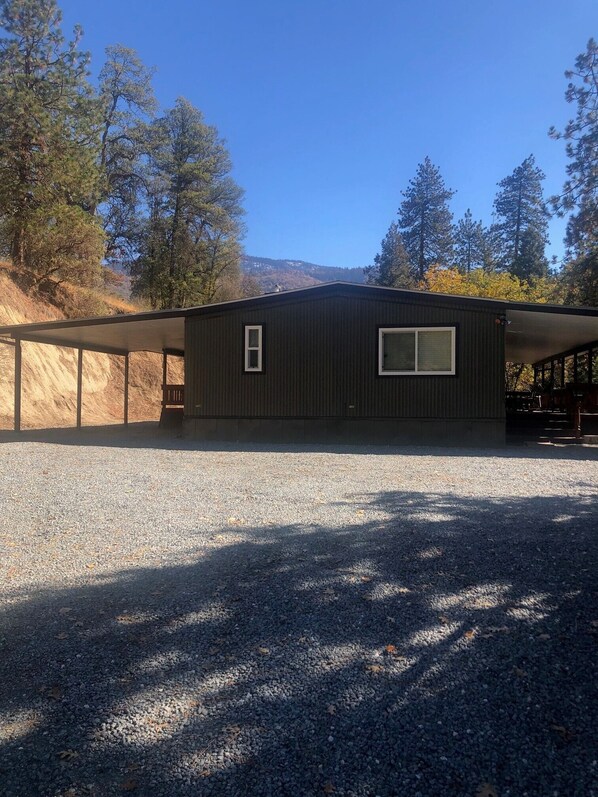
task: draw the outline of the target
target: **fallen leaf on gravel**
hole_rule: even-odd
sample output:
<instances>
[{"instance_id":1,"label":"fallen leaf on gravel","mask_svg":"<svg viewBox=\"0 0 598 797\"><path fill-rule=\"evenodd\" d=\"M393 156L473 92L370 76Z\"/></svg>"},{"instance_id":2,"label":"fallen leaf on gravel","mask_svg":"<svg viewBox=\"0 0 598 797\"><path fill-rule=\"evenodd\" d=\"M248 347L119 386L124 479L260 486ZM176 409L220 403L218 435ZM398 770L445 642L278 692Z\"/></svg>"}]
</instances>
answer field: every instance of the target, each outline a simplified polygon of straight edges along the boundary
<instances>
[{"instance_id":1,"label":"fallen leaf on gravel","mask_svg":"<svg viewBox=\"0 0 598 797\"><path fill-rule=\"evenodd\" d=\"M360 516L365 515L365 510L361 509L358 509L355 514Z\"/></svg>"},{"instance_id":2,"label":"fallen leaf on gravel","mask_svg":"<svg viewBox=\"0 0 598 797\"><path fill-rule=\"evenodd\" d=\"M122 790L130 792L136 790L138 787L138 781L133 778L129 778L122 782Z\"/></svg>"},{"instance_id":3,"label":"fallen leaf on gravel","mask_svg":"<svg viewBox=\"0 0 598 797\"><path fill-rule=\"evenodd\" d=\"M396 646L392 644L387 644L385 647L385 651L390 654L392 654L396 652Z\"/></svg>"},{"instance_id":4,"label":"fallen leaf on gravel","mask_svg":"<svg viewBox=\"0 0 598 797\"><path fill-rule=\"evenodd\" d=\"M441 623L446 624L450 623L450 618L447 616L443 614L442 614L438 616L438 619Z\"/></svg>"},{"instance_id":5,"label":"fallen leaf on gravel","mask_svg":"<svg viewBox=\"0 0 598 797\"><path fill-rule=\"evenodd\" d=\"M551 639L550 634L545 633L541 633L538 637L537 636L538 640L545 641Z\"/></svg>"},{"instance_id":6,"label":"fallen leaf on gravel","mask_svg":"<svg viewBox=\"0 0 598 797\"><path fill-rule=\"evenodd\" d=\"M213 656L218 655L216 654L220 653L220 648L216 647L213 647L208 650L208 655Z\"/></svg>"},{"instance_id":7,"label":"fallen leaf on gravel","mask_svg":"<svg viewBox=\"0 0 598 797\"><path fill-rule=\"evenodd\" d=\"M230 517L228 519L228 523L231 525L243 525L244 521L242 518Z\"/></svg>"},{"instance_id":8,"label":"fallen leaf on gravel","mask_svg":"<svg viewBox=\"0 0 598 797\"><path fill-rule=\"evenodd\" d=\"M336 708L334 705L330 704L329 706L328 704L327 710L328 714L333 715L337 714L336 713Z\"/></svg>"},{"instance_id":9,"label":"fallen leaf on gravel","mask_svg":"<svg viewBox=\"0 0 598 797\"><path fill-rule=\"evenodd\" d=\"M334 785L331 783L326 783L323 787L323 792L326 794L331 794L335 792L336 791Z\"/></svg>"},{"instance_id":10,"label":"fallen leaf on gravel","mask_svg":"<svg viewBox=\"0 0 598 797\"><path fill-rule=\"evenodd\" d=\"M259 647L258 650L259 653L263 655L267 655L270 653L270 649L266 647Z\"/></svg>"},{"instance_id":11,"label":"fallen leaf on gravel","mask_svg":"<svg viewBox=\"0 0 598 797\"><path fill-rule=\"evenodd\" d=\"M56 639L65 640L63 639L68 639L69 637L68 633L64 632L62 632L56 635Z\"/></svg>"},{"instance_id":12,"label":"fallen leaf on gravel","mask_svg":"<svg viewBox=\"0 0 598 797\"><path fill-rule=\"evenodd\" d=\"M478 788L476 792L476 797L498 797L497 791L491 784L487 783L482 783Z\"/></svg>"},{"instance_id":13,"label":"fallen leaf on gravel","mask_svg":"<svg viewBox=\"0 0 598 797\"><path fill-rule=\"evenodd\" d=\"M373 673L378 673L383 671L383 667L381 665L377 664L371 664L366 666L366 670Z\"/></svg>"},{"instance_id":14,"label":"fallen leaf on gravel","mask_svg":"<svg viewBox=\"0 0 598 797\"><path fill-rule=\"evenodd\" d=\"M464 633L465 638L466 638L470 639L474 637L475 633L475 632L472 628Z\"/></svg>"},{"instance_id":15,"label":"fallen leaf on gravel","mask_svg":"<svg viewBox=\"0 0 598 797\"><path fill-rule=\"evenodd\" d=\"M94 564L96 563L88 563L86 566L87 569L94 569L96 565Z\"/></svg>"},{"instance_id":16,"label":"fallen leaf on gravel","mask_svg":"<svg viewBox=\"0 0 598 797\"><path fill-rule=\"evenodd\" d=\"M365 583L370 582L372 579L372 577L370 576L361 576L361 581Z\"/></svg>"},{"instance_id":17,"label":"fallen leaf on gravel","mask_svg":"<svg viewBox=\"0 0 598 797\"><path fill-rule=\"evenodd\" d=\"M72 609L71 607L63 607L59 609L59 614L64 615L69 613L73 610Z\"/></svg>"},{"instance_id":18,"label":"fallen leaf on gravel","mask_svg":"<svg viewBox=\"0 0 598 797\"><path fill-rule=\"evenodd\" d=\"M497 633L509 633L509 628L506 626L499 627L488 627L482 634L482 638L488 638L492 636Z\"/></svg>"},{"instance_id":19,"label":"fallen leaf on gravel","mask_svg":"<svg viewBox=\"0 0 598 797\"><path fill-rule=\"evenodd\" d=\"M67 761L71 761L78 757L79 753L74 750L70 749L66 749L58 752L58 757L62 760Z\"/></svg>"},{"instance_id":20,"label":"fallen leaf on gravel","mask_svg":"<svg viewBox=\"0 0 598 797\"><path fill-rule=\"evenodd\" d=\"M513 667L513 672L517 677L522 678L527 677L528 673L524 670L520 668L516 667Z\"/></svg>"},{"instance_id":21,"label":"fallen leaf on gravel","mask_svg":"<svg viewBox=\"0 0 598 797\"><path fill-rule=\"evenodd\" d=\"M551 729L560 735L562 739L566 742L570 742L574 739L576 734L572 731L564 726L560 725L552 724Z\"/></svg>"}]
</instances>

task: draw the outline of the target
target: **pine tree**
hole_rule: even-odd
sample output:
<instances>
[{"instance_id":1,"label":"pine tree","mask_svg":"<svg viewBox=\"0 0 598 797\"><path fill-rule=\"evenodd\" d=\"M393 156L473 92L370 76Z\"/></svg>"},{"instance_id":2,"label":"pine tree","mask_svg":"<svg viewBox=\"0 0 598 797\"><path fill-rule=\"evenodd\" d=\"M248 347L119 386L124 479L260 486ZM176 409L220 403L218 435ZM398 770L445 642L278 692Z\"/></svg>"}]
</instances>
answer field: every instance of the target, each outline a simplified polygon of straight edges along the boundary
<instances>
[{"instance_id":1,"label":"pine tree","mask_svg":"<svg viewBox=\"0 0 598 797\"><path fill-rule=\"evenodd\" d=\"M462 219L455 226L454 232L455 252L455 264L462 273L470 273L472 269L484 267L487 243L483 226L480 221L474 221L471 212L468 208Z\"/></svg>"},{"instance_id":2,"label":"pine tree","mask_svg":"<svg viewBox=\"0 0 598 797\"><path fill-rule=\"evenodd\" d=\"M544 173L536 166L534 156L530 155L510 175L499 182L499 191L493 204L498 218L496 228L499 235L501 252L500 261L501 268L506 271L512 271L520 260L524 232L531 227L535 232L537 241L541 239L544 245L547 241L547 226L549 215L543 198L542 183L545 178ZM542 267L539 263L529 264L533 271ZM543 248L541 254L538 252L540 259L544 258ZM523 277L530 276L522 273Z\"/></svg>"},{"instance_id":3,"label":"pine tree","mask_svg":"<svg viewBox=\"0 0 598 797\"><path fill-rule=\"evenodd\" d=\"M513 275L526 280L548 277L548 261L545 255L545 240L535 227L528 227L523 232L521 236L521 243L519 255L515 259L510 270Z\"/></svg>"},{"instance_id":4,"label":"pine tree","mask_svg":"<svg viewBox=\"0 0 598 797\"><path fill-rule=\"evenodd\" d=\"M131 258L136 248L140 222L139 213L144 185L143 156L147 148L147 123L155 113L156 103L152 86L153 71L144 65L134 50L119 44L106 48L106 61L99 75L99 96L101 112L101 140L99 162L103 177L100 211L106 236L106 258L118 264Z\"/></svg>"},{"instance_id":5,"label":"pine tree","mask_svg":"<svg viewBox=\"0 0 598 797\"><path fill-rule=\"evenodd\" d=\"M415 178L410 180L407 190L403 193L404 199L399 208L399 225L405 248L410 259L412 276L418 280L423 280L427 269L433 264L450 265L453 253L452 218L448 203L455 192L447 189L438 168L426 157L423 164L419 164Z\"/></svg>"},{"instance_id":6,"label":"pine tree","mask_svg":"<svg viewBox=\"0 0 598 797\"><path fill-rule=\"evenodd\" d=\"M577 57L574 70L566 71L565 75L569 82L565 95L567 102L577 104L575 119L570 119L561 134L553 126L548 133L553 139L562 139L566 142L567 166L567 177L561 195L551 197L551 203L556 213L561 216L569 213L565 243L571 260L565 267L563 277L567 292L566 301L597 306L598 302L598 43L590 38L585 52Z\"/></svg>"},{"instance_id":7,"label":"pine tree","mask_svg":"<svg viewBox=\"0 0 598 797\"><path fill-rule=\"evenodd\" d=\"M577 104L576 116L567 123L563 132L559 134L553 126L548 133L552 138L565 140L568 160L567 178L561 195L550 198L554 209L560 216L569 211L575 211L569 219L567 230L568 243L579 255L596 247L598 236L598 43L590 38L586 51L577 57L574 71L566 71L565 75L570 82L565 94L567 102Z\"/></svg>"},{"instance_id":8,"label":"pine tree","mask_svg":"<svg viewBox=\"0 0 598 797\"><path fill-rule=\"evenodd\" d=\"M415 288L416 284L411 274L409 258L405 249L397 221L393 222L381 244L381 251L374 257L374 264L364 269L367 283L375 285L390 287Z\"/></svg>"},{"instance_id":9,"label":"pine tree","mask_svg":"<svg viewBox=\"0 0 598 797\"><path fill-rule=\"evenodd\" d=\"M497 223L494 221L490 225L483 230L482 253L482 268L487 272L494 272L500 270L501 249L502 249L501 233Z\"/></svg>"},{"instance_id":10,"label":"pine tree","mask_svg":"<svg viewBox=\"0 0 598 797\"><path fill-rule=\"evenodd\" d=\"M38 282L47 279L57 282L67 278L86 283L98 272L103 250L102 229L90 212L98 192L99 174L97 167L98 144L96 106L87 77L88 55L79 50L80 29L76 27L74 40L66 45L60 28L61 14L54 0L4 0L0 5L0 25L7 35L0 40L0 241L17 268L36 273Z\"/></svg>"},{"instance_id":11,"label":"pine tree","mask_svg":"<svg viewBox=\"0 0 598 797\"><path fill-rule=\"evenodd\" d=\"M164 308L214 302L223 283L240 276L240 251L239 240L243 231L241 200L243 193L230 176L231 165L229 155L215 128L205 124L201 112L184 99L179 99L174 108L151 124L146 183L148 187L145 201L150 210L140 235L139 256L132 265L135 294L148 298L153 307Z\"/></svg>"}]
</instances>

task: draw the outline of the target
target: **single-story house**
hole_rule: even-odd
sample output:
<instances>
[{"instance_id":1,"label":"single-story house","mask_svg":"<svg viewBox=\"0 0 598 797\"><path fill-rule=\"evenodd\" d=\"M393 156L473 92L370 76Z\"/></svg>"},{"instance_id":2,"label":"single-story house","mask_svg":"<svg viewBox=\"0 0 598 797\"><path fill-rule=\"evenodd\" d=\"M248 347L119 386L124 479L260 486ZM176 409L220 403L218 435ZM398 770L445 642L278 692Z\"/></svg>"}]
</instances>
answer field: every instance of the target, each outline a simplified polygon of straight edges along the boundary
<instances>
[{"instance_id":1,"label":"single-story house","mask_svg":"<svg viewBox=\"0 0 598 797\"><path fill-rule=\"evenodd\" d=\"M505 437L505 362L533 363L537 376L549 376L565 390L568 358L572 361L574 377L567 382L595 397L598 386L598 309L523 303L335 282L296 290L190 308L87 319L26 324L0 328L0 335L15 344L15 428L20 428L20 381L21 341L31 341L123 355L142 350L185 357L185 385L164 385L164 408L179 406L185 435L200 439L332 442L503 444ZM125 383L125 422L127 415L127 387Z\"/></svg>"}]
</instances>

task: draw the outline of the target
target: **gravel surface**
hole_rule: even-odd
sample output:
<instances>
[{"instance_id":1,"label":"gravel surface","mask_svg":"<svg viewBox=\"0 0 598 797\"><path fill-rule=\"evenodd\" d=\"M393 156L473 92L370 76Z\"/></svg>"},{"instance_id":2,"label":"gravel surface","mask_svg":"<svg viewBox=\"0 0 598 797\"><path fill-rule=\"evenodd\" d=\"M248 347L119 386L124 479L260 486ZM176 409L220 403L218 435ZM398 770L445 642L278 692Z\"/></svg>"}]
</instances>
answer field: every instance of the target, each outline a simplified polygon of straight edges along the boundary
<instances>
[{"instance_id":1,"label":"gravel surface","mask_svg":"<svg viewBox=\"0 0 598 797\"><path fill-rule=\"evenodd\" d=\"M212 795L470 797L590 797L598 794L598 581L596 576L598 451L583 447L513 447L501 450L204 445L199 447L133 430L126 436L117 431L0 437L0 794L12 797L76 797Z\"/></svg>"}]
</instances>

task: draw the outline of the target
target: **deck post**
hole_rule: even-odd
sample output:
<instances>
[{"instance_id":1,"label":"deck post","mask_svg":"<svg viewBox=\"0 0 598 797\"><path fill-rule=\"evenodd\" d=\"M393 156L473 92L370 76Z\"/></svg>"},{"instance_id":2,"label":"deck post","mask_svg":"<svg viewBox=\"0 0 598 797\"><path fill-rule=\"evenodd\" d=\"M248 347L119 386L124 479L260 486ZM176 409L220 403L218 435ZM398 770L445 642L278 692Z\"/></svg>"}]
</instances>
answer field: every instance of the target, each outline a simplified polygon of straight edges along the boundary
<instances>
[{"instance_id":1,"label":"deck post","mask_svg":"<svg viewBox=\"0 0 598 797\"><path fill-rule=\"evenodd\" d=\"M76 425L77 429L80 429L82 425L82 381L83 359L83 348L78 348L77 369L77 396L76 419Z\"/></svg>"},{"instance_id":2,"label":"deck post","mask_svg":"<svg viewBox=\"0 0 598 797\"><path fill-rule=\"evenodd\" d=\"M124 425L128 427L128 419L129 411L128 413L129 395L129 353L124 354L124 421Z\"/></svg>"},{"instance_id":3,"label":"deck post","mask_svg":"<svg viewBox=\"0 0 598 797\"><path fill-rule=\"evenodd\" d=\"M162 384L164 388L167 383L168 367L168 355L166 351L163 351L162 374Z\"/></svg>"},{"instance_id":4,"label":"deck post","mask_svg":"<svg viewBox=\"0 0 598 797\"><path fill-rule=\"evenodd\" d=\"M21 338L15 338L14 378L14 432L21 432L21 386L22 364Z\"/></svg>"}]
</instances>

